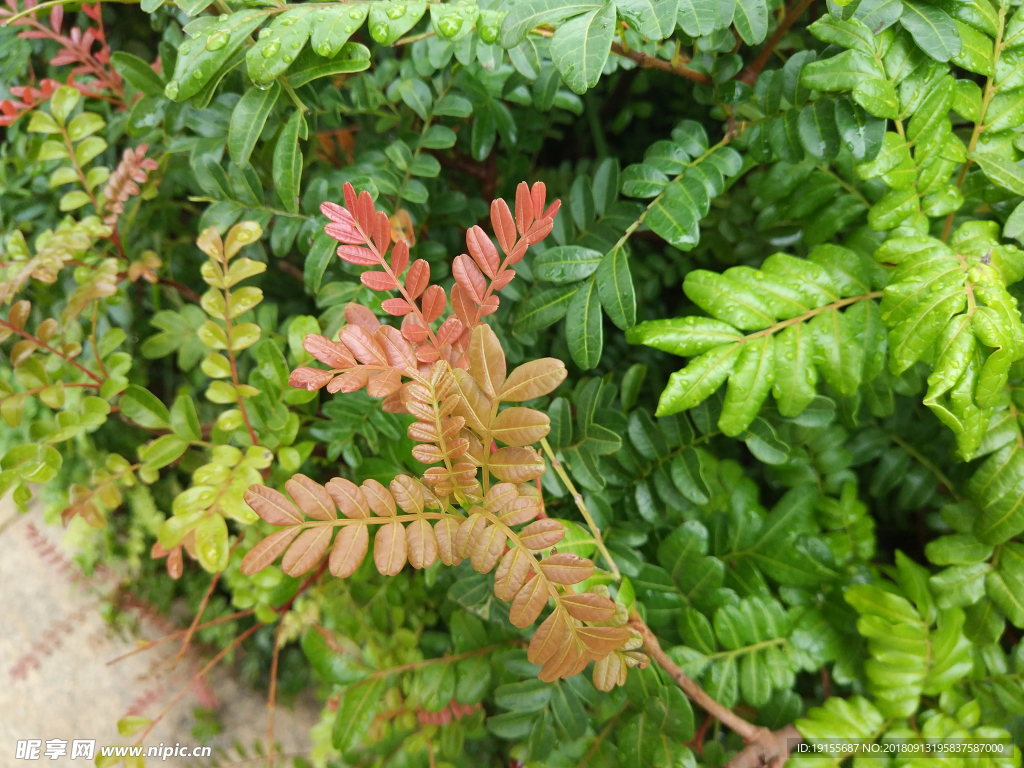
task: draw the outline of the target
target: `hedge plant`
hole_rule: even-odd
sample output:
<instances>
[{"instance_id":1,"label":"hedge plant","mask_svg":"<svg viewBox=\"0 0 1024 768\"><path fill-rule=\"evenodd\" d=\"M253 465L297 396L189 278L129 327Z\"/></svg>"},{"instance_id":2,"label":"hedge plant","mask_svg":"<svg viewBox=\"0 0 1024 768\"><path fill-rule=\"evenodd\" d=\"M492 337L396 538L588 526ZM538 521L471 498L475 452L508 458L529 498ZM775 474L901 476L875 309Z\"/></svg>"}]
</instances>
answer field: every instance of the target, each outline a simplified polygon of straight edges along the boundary
<instances>
[{"instance_id":1,"label":"hedge plant","mask_svg":"<svg viewBox=\"0 0 1024 768\"><path fill-rule=\"evenodd\" d=\"M8 0L0 14L0 300L1 494L65 527L82 569L115 568L124 591L162 610L187 604L192 624L167 639L214 654L211 664L241 654L240 674L268 692L268 733L257 759L278 764L273 711L305 689L325 706L301 766L781 767L801 739L1024 739L1024 395L1024 251L1024 6L1010 0L549 0L286 2L271 0L143 0L139 6ZM180 698L117 724L139 744ZM945 758L1000 768L1021 763L1014 755ZM838 766L843 756L817 756L807 768Z\"/></svg>"}]
</instances>

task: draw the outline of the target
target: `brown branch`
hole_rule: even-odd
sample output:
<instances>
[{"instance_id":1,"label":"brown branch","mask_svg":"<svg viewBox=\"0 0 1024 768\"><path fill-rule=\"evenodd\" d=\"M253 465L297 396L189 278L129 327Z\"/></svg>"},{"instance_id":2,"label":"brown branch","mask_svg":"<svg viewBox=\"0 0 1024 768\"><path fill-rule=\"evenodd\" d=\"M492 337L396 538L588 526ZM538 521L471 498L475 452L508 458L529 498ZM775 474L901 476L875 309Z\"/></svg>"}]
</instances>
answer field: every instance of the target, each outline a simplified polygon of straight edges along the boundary
<instances>
[{"instance_id":1,"label":"brown branch","mask_svg":"<svg viewBox=\"0 0 1024 768\"><path fill-rule=\"evenodd\" d=\"M644 649L657 663L675 681L688 697L720 722L741 736L747 746L727 762L725 768L780 768L786 761L791 751L803 737L792 724L774 732L764 727L752 724L713 699L664 652L657 639L644 622L634 615L628 625L640 633L644 641Z\"/></svg>"},{"instance_id":2,"label":"brown branch","mask_svg":"<svg viewBox=\"0 0 1024 768\"><path fill-rule=\"evenodd\" d=\"M187 632L180 648L170 668L173 670L184 656L195 633L211 597L223 572L220 571L215 573L207 590L202 599L195 616ZM241 541L239 537L229 551L229 558Z\"/></svg>"},{"instance_id":3,"label":"brown branch","mask_svg":"<svg viewBox=\"0 0 1024 768\"><path fill-rule=\"evenodd\" d=\"M43 342L38 338L9 322L5 320L0 319L0 326L20 335L25 338L33 342L39 347L61 358L72 365L77 368L91 378L98 384L103 385L103 379L70 357Z\"/></svg>"},{"instance_id":4,"label":"brown branch","mask_svg":"<svg viewBox=\"0 0 1024 768\"><path fill-rule=\"evenodd\" d=\"M617 42L612 42L611 53L632 60L641 68L650 68L662 70L685 78L697 83L709 85L713 82L707 75L685 67L632 49L627 49Z\"/></svg>"},{"instance_id":5,"label":"brown branch","mask_svg":"<svg viewBox=\"0 0 1024 768\"><path fill-rule=\"evenodd\" d=\"M798 0L794 6L786 9L784 17L765 46L751 64L746 67L737 78L752 86L769 60L776 47L794 23L810 5L811 0Z\"/></svg>"},{"instance_id":6,"label":"brown branch","mask_svg":"<svg viewBox=\"0 0 1024 768\"><path fill-rule=\"evenodd\" d=\"M130 657L148 650L154 647L170 641L187 633L189 630L183 629L174 632L161 638L147 642L129 652L107 662L106 665L110 666ZM217 618L197 625L197 630L221 624L233 620L243 618L254 613L254 609L247 609L235 613Z\"/></svg>"}]
</instances>

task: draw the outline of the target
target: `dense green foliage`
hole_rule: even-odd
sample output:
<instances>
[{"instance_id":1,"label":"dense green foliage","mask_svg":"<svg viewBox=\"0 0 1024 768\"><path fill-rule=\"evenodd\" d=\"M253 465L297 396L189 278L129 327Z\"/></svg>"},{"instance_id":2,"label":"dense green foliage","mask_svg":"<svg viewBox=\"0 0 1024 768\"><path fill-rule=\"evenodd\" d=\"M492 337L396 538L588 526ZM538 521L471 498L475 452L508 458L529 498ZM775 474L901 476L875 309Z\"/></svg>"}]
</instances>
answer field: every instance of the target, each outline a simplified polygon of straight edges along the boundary
<instances>
[{"instance_id":1,"label":"dense green foliage","mask_svg":"<svg viewBox=\"0 0 1024 768\"><path fill-rule=\"evenodd\" d=\"M0 492L24 510L39 497L53 522L64 521L85 568L120 568L130 588L164 610L182 597L198 613L196 640L223 649L245 633L244 674L285 698L311 687L326 701L311 765L722 766L743 747L742 735L691 705L637 631L649 626L670 658L722 706L774 731L791 723L807 738L1024 737L1024 6L1010 0L485 0L276 4L233 0L142 0L141 7L46 4L45 14L10 4L0 14ZM490 549L438 554L426 521L457 527L466 514L484 537L500 529L534 562L485 497L493 474L519 501L559 522L556 551L535 566L552 599L533 600L534 614L490 575L507 539ZM486 393L492 425L474 405L455 411L477 485L430 465L449 460L417 437L415 395L401 377L428 376L429 363L442 359L432 385ZM614 647L588 645L582 673L539 660L532 624L541 612ZM385 353L362 338L395 339L422 310L432 334L457 327L410 375L391 354L413 354L397 340L374 373L331 375ZM508 371L544 358L565 361L552 384L499 407ZM415 565L365 548L370 506ZM329 565L326 553L336 522L363 555ZM380 265L346 236L357 219L380 247ZM378 232L345 187L368 194L385 222ZM583 583L552 575L555 565L594 561ZM412 301L432 279L441 293L437 313ZM517 276L491 295L501 250ZM337 477L360 514L320 487ZM1020 756L975 758L986 766L1020 765ZM148 733L148 719L124 724L125 735ZM441 395L423 399L442 425ZM808 768L838 765L839 758L811 758ZM593 612L569 599L588 592Z\"/></svg>"}]
</instances>

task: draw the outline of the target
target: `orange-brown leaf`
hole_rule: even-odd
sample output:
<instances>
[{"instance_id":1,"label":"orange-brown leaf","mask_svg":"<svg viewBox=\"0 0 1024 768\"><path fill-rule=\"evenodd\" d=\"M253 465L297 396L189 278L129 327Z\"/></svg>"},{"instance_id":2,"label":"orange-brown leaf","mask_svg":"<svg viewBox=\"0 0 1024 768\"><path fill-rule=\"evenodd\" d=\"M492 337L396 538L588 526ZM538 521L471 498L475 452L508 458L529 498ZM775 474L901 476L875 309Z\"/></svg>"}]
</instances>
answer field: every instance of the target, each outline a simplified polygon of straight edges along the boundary
<instances>
[{"instance_id":1,"label":"orange-brown leaf","mask_svg":"<svg viewBox=\"0 0 1024 768\"><path fill-rule=\"evenodd\" d=\"M585 626L577 628L577 633L584 643L591 658L597 660L603 658L613 651L621 647L630 638L630 631L625 627L596 627Z\"/></svg>"},{"instance_id":2,"label":"orange-brown leaf","mask_svg":"<svg viewBox=\"0 0 1024 768\"><path fill-rule=\"evenodd\" d=\"M375 333L381 324L374 313L369 308L353 302L346 305L344 313L345 319L348 324L362 327L371 335Z\"/></svg>"},{"instance_id":3,"label":"orange-brown leaf","mask_svg":"<svg viewBox=\"0 0 1024 768\"><path fill-rule=\"evenodd\" d=\"M510 610L510 620L512 624L520 628L525 628L534 622L545 606L549 596L547 579L535 577L528 581L519 591L513 600Z\"/></svg>"},{"instance_id":4,"label":"orange-brown leaf","mask_svg":"<svg viewBox=\"0 0 1024 768\"><path fill-rule=\"evenodd\" d=\"M262 570L274 562L295 538L301 530L295 526L274 532L255 545L243 558L240 569L244 575L250 576Z\"/></svg>"},{"instance_id":5,"label":"orange-brown leaf","mask_svg":"<svg viewBox=\"0 0 1024 768\"><path fill-rule=\"evenodd\" d=\"M496 440L510 446L527 446L536 443L550 432L550 419L546 414L531 408L517 406L502 410L491 424L491 435Z\"/></svg>"},{"instance_id":6,"label":"orange-brown leaf","mask_svg":"<svg viewBox=\"0 0 1024 768\"><path fill-rule=\"evenodd\" d=\"M610 692L614 687L625 683L626 666L619 654L612 653L596 663L593 672L593 683L600 691Z\"/></svg>"},{"instance_id":7,"label":"orange-brown leaf","mask_svg":"<svg viewBox=\"0 0 1024 768\"><path fill-rule=\"evenodd\" d=\"M538 674L538 679L548 683L561 678L568 678L582 671L590 660L583 645L575 638L570 637L544 665Z\"/></svg>"},{"instance_id":8,"label":"orange-brown leaf","mask_svg":"<svg viewBox=\"0 0 1024 768\"><path fill-rule=\"evenodd\" d=\"M329 570L335 577L346 578L352 575L360 566L367 553L369 539L368 528L365 524L350 525L343 527L336 537L328 565Z\"/></svg>"},{"instance_id":9,"label":"orange-brown leaf","mask_svg":"<svg viewBox=\"0 0 1024 768\"><path fill-rule=\"evenodd\" d=\"M328 383L327 388L328 392L332 393L343 392L347 393L356 391L366 386L368 382L370 371L364 367L358 367L349 370L339 375ZM299 369L302 370L313 370L311 369Z\"/></svg>"},{"instance_id":10,"label":"orange-brown leaf","mask_svg":"<svg viewBox=\"0 0 1024 768\"><path fill-rule=\"evenodd\" d=\"M594 593L582 593L564 596L561 601L571 617L580 621L597 622L608 621L615 613L615 603L608 598Z\"/></svg>"},{"instance_id":11,"label":"orange-brown leaf","mask_svg":"<svg viewBox=\"0 0 1024 768\"><path fill-rule=\"evenodd\" d=\"M592 562L573 553L563 552L551 556L541 561L540 566L547 578L556 583L566 585L579 583L593 576L594 567Z\"/></svg>"},{"instance_id":12,"label":"orange-brown leaf","mask_svg":"<svg viewBox=\"0 0 1024 768\"><path fill-rule=\"evenodd\" d=\"M345 478L338 477L329 481L326 488L340 510L346 517L355 519L368 518L370 513L366 498L361 488Z\"/></svg>"},{"instance_id":13,"label":"orange-brown leaf","mask_svg":"<svg viewBox=\"0 0 1024 768\"><path fill-rule=\"evenodd\" d=\"M539 514L541 507L540 499L524 496L520 496L508 504L499 516L500 521L510 527L527 522L535 518Z\"/></svg>"},{"instance_id":14,"label":"orange-brown leaf","mask_svg":"<svg viewBox=\"0 0 1024 768\"><path fill-rule=\"evenodd\" d=\"M244 500L260 517L271 525L288 526L303 523L304 519L298 508L280 492L267 486L253 484L244 494Z\"/></svg>"},{"instance_id":15,"label":"orange-brown leaf","mask_svg":"<svg viewBox=\"0 0 1024 768\"><path fill-rule=\"evenodd\" d=\"M570 620L563 611L556 609L541 624L534 633L529 645L527 657L530 663L542 665L554 656L564 645L570 643L569 630L569 624Z\"/></svg>"},{"instance_id":16,"label":"orange-brown leaf","mask_svg":"<svg viewBox=\"0 0 1024 768\"><path fill-rule=\"evenodd\" d=\"M341 339L359 361L366 365L386 365L387 361L383 351L378 343L370 333L362 325L350 325L343 327L339 334Z\"/></svg>"},{"instance_id":17,"label":"orange-brown leaf","mask_svg":"<svg viewBox=\"0 0 1024 768\"><path fill-rule=\"evenodd\" d=\"M437 344L442 347L455 343L462 335L464 331L464 326L461 320L455 316L450 316L442 323L437 332Z\"/></svg>"},{"instance_id":18,"label":"orange-brown leaf","mask_svg":"<svg viewBox=\"0 0 1024 768\"><path fill-rule=\"evenodd\" d=\"M548 394L558 387L568 374L563 362L554 358L543 358L528 362L514 369L508 377L499 394L499 399L508 402L520 402L533 399Z\"/></svg>"},{"instance_id":19,"label":"orange-brown leaf","mask_svg":"<svg viewBox=\"0 0 1024 768\"><path fill-rule=\"evenodd\" d=\"M471 547L471 563L473 568L481 573L488 573L495 568L505 549L506 537L501 527L492 525L487 528L479 535L474 540Z\"/></svg>"},{"instance_id":20,"label":"orange-brown leaf","mask_svg":"<svg viewBox=\"0 0 1024 768\"><path fill-rule=\"evenodd\" d=\"M416 569L428 568L438 558L438 544L433 530L428 522L423 519L418 519L409 524L406 529L409 562Z\"/></svg>"},{"instance_id":21,"label":"orange-brown leaf","mask_svg":"<svg viewBox=\"0 0 1024 768\"><path fill-rule=\"evenodd\" d=\"M309 517L316 520L329 521L337 518L334 502L325 488L308 477L302 474L296 474L285 483L286 490L303 512Z\"/></svg>"},{"instance_id":22,"label":"orange-brown leaf","mask_svg":"<svg viewBox=\"0 0 1024 768\"><path fill-rule=\"evenodd\" d=\"M483 300L487 287L487 280L474 261L465 254L461 254L454 259L452 267L452 274L458 284L477 305Z\"/></svg>"},{"instance_id":23,"label":"orange-brown leaf","mask_svg":"<svg viewBox=\"0 0 1024 768\"><path fill-rule=\"evenodd\" d=\"M409 514L417 514L423 511L424 505L423 489L417 481L406 475L398 475L390 484L390 490L394 499L402 510Z\"/></svg>"},{"instance_id":24,"label":"orange-brown leaf","mask_svg":"<svg viewBox=\"0 0 1024 768\"><path fill-rule=\"evenodd\" d=\"M459 527L455 542L455 552L461 557L467 557L472 550L477 537L481 535L488 526L487 520L479 513L475 512L468 517Z\"/></svg>"},{"instance_id":25,"label":"orange-brown leaf","mask_svg":"<svg viewBox=\"0 0 1024 768\"><path fill-rule=\"evenodd\" d=\"M531 570L531 564L528 555L518 546L507 551L499 563L495 576L494 592L497 597L504 601L511 601L522 587Z\"/></svg>"},{"instance_id":26,"label":"orange-brown leaf","mask_svg":"<svg viewBox=\"0 0 1024 768\"><path fill-rule=\"evenodd\" d=\"M529 187L526 182L520 182L516 191L515 209L517 229L521 235L525 235L533 223L535 216L533 203Z\"/></svg>"},{"instance_id":27,"label":"orange-brown leaf","mask_svg":"<svg viewBox=\"0 0 1024 768\"><path fill-rule=\"evenodd\" d=\"M430 275L430 270L429 263L423 259L418 259L411 265L405 278L405 285L406 291L409 295L414 300L420 296L426 288L429 283Z\"/></svg>"},{"instance_id":28,"label":"orange-brown leaf","mask_svg":"<svg viewBox=\"0 0 1024 768\"><path fill-rule=\"evenodd\" d=\"M545 518L533 522L519 533L519 538L523 545L532 550L538 550L547 549L555 545L565 537L565 528L559 521L549 518Z\"/></svg>"},{"instance_id":29,"label":"orange-brown leaf","mask_svg":"<svg viewBox=\"0 0 1024 768\"><path fill-rule=\"evenodd\" d=\"M308 367L300 367L291 372L289 379L289 386L298 389L305 389L311 392L315 392L332 381L334 374L330 371Z\"/></svg>"},{"instance_id":30,"label":"orange-brown leaf","mask_svg":"<svg viewBox=\"0 0 1024 768\"><path fill-rule=\"evenodd\" d=\"M438 447L430 444L421 444L413 447L411 452L414 458L418 461L424 464L435 464L444 460L444 455Z\"/></svg>"},{"instance_id":31,"label":"orange-brown leaf","mask_svg":"<svg viewBox=\"0 0 1024 768\"><path fill-rule=\"evenodd\" d=\"M403 298L395 298L387 299L381 303L384 311L393 316L403 316L409 314L412 310L412 306Z\"/></svg>"},{"instance_id":32,"label":"orange-brown leaf","mask_svg":"<svg viewBox=\"0 0 1024 768\"><path fill-rule=\"evenodd\" d=\"M328 526L318 526L304 531L289 548L282 561L282 570L287 574L294 577L304 574L313 568L325 553L330 542L334 527Z\"/></svg>"},{"instance_id":33,"label":"orange-brown leaf","mask_svg":"<svg viewBox=\"0 0 1024 768\"><path fill-rule=\"evenodd\" d=\"M444 564L449 566L459 564L463 558L457 554L455 546L459 524L452 517L446 517L437 521L434 527L434 533L437 541L439 558Z\"/></svg>"},{"instance_id":34,"label":"orange-brown leaf","mask_svg":"<svg viewBox=\"0 0 1024 768\"><path fill-rule=\"evenodd\" d=\"M537 451L526 447L502 447L491 455L489 466L490 471L501 480L516 483L522 483L540 477L545 470L544 460Z\"/></svg>"},{"instance_id":35,"label":"orange-brown leaf","mask_svg":"<svg viewBox=\"0 0 1024 768\"><path fill-rule=\"evenodd\" d=\"M326 337L318 334L307 334L303 341L303 348L318 360L334 369L353 367L357 363L347 347L340 343L332 341Z\"/></svg>"},{"instance_id":36,"label":"orange-brown leaf","mask_svg":"<svg viewBox=\"0 0 1024 768\"><path fill-rule=\"evenodd\" d=\"M515 222L507 205L503 199L497 198L492 201L490 214L493 230L503 251L507 254L511 252L517 240Z\"/></svg>"},{"instance_id":37,"label":"orange-brown leaf","mask_svg":"<svg viewBox=\"0 0 1024 768\"><path fill-rule=\"evenodd\" d=\"M370 508L376 516L387 517L392 517L396 515L396 507L395 500L388 489L378 481L372 478L368 478L362 483L361 487Z\"/></svg>"},{"instance_id":38,"label":"orange-brown leaf","mask_svg":"<svg viewBox=\"0 0 1024 768\"><path fill-rule=\"evenodd\" d=\"M411 344L404 338L399 330L393 327L382 325L374 337L378 341L384 352L389 365L401 371L416 370L417 366L415 355Z\"/></svg>"},{"instance_id":39,"label":"orange-brown leaf","mask_svg":"<svg viewBox=\"0 0 1024 768\"><path fill-rule=\"evenodd\" d=\"M399 391L402 385L401 378L401 374L397 368L388 368L387 369L373 372L369 375L367 383L367 392L370 396L382 398L387 397Z\"/></svg>"},{"instance_id":40,"label":"orange-brown leaf","mask_svg":"<svg viewBox=\"0 0 1024 768\"><path fill-rule=\"evenodd\" d=\"M485 434L490 420L491 401L470 373L461 369L456 369L453 371L461 399L455 411L457 415L465 419L466 425L471 429L479 434Z\"/></svg>"},{"instance_id":41,"label":"orange-brown leaf","mask_svg":"<svg viewBox=\"0 0 1024 768\"><path fill-rule=\"evenodd\" d=\"M409 262L409 244L404 241L398 241L392 249L391 256L390 266L392 273L396 276L400 276L405 270Z\"/></svg>"},{"instance_id":42,"label":"orange-brown leaf","mask_svg":"<svg viewBox=\"0 0 1024 768\"><path fill-rule=\"evenodd\" d=\"M466 232L466 241L469 252L473 259L479 267L488 277L493 279L500 265L499 253L482 228L475 225Z\"/></svg>"},{"instance_id":43,"label":"orange-brown leaf","mask_svg":"<svg viewBox=\"0 0 1024 768\"><path fill-rule=\"evenodd\" d=\"M447 298L445 294L444 289L437 285L430 285L425 291L421 300L421 307L424 320L429 323L437 319L444 311L447 304Z\"/></svg>"},{"instance_id":44,"label":"orange-brown leaf","mask_svg":"<svg viewBox=\"0 0 1024 768\"><path fill-rule=\"evenodd\" d=\"M484 503L484 508L493 514L500 515L503 509L518 497L518 492L516 486L510 483L497 483L491 487L485 496Z\"/></svg>"},{"instance_id":45,"label":"orange-brown leaf","mask_svg":"<svg viewBox=\"0 0 1024 768\"><path fill-rule=\"evenodd\" d=\"M374 561L379 573L386 576L393 576L400 572L406 563L407 555L407 541L405 531L401 523L396 521L381 526L375 537L374 544Z\"/></svg>"},{"instance_id":46,"label":"orange-brown leaf","mask_svg":"<svg viewBox=\"0 0 1024 768\"><path fill-rule=\"evenodd\" d=\"M505 355L499 340L491 327L482 323L473 330L469 351L470 363L470 372L482 389L493 400L501 390L506 378L506 364Z\"/></svg>"},{"instance_id":47,"label":"orange-brown leaf","mask_svg":"<svg viewBox=\"0 0 1024 768\"><path fill-rule=\"evenodd\" d=\"M379 291L389 291L397 288L397 283L394 278L382 271L366 271L360 274L360 280L364 285L372 290Z\"/></svg>"}]
</instances>

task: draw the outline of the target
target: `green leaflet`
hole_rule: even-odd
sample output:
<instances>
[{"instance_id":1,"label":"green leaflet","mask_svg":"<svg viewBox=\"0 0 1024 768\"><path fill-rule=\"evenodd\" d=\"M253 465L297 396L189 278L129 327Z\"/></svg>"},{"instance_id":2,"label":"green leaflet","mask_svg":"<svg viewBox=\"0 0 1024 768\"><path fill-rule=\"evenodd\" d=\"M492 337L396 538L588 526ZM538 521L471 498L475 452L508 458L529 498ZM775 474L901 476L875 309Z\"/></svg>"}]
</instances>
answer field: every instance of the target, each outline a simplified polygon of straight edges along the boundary
<instances>
[{"instance_id":1,"label":"green leaflet","mask_svg":"<svg viewBox=\"0 0 1024 768\"><path fill-rule=\"evenodd\" d=\"M968 158L978 165L989 179L994 183L1005 189L1018 195L1024 195L1024 169L1012 162L1004 155L994 153L970 152Z\"/></svg>"},{"instance_id":2,"label":"green leaflet","mask_svg":"<svg viewBox=\"0 0 1024 768\"><path fill-rule=\"evenodd\" d=\"M713 0L679 0L678 7L677 23L688 36L695 37L709 34L718 27L718 3Z\"/></svg>"},{"instance_id":3,"label":"green leaflet","mask_svg":"<svg viewBox=\"0 0 1024 768\"><path fill-rule=\"evenodd\" d=\"M309 38L316 15L316 8L299 6L274 17L270 24L261 30L258 41L249 50L246 56L249 77L259 85L266 85L285 72L297 57Z\"/></svg>"},{"instance_id":4,"label":"green leaflet","mask_svg":"<svg viewBox=\"0 0 1024 768\"><path fill-rule=\"evenodd\" d=\"M222 21L218 19L207 25L193 38L182 43L179 47L173 76L168 82L164 91L167 98L173 101L182 101L199 93L217 74L221 67L227 63L264 19L266 14L256 9L235 12Z\"/></svg>"},{"instance_id":5,"label":"green leaflet","mask_svg":"<svg viewBox=\"0 0 1024 768\"><path fill-rule=\"evenodd\" d=\"M510 49L516 47L531 29L541 25L555 23L581 14L600 9L603 4L596 2L562 2L562 0L529 0L526 2L518 3L512 8L502 25L499 41L503 48Z\"/></svg>"},{"instance_id":6,"label":"green leaflet","mask_svg":"<svg viewBox=\"0 0 1024 768\"><path fill-rule=\"evenodd\" d=\"M519 307L514 322L514 329L516 333L527 333L545 328L555 323L565 315L569 304L575 294L580 289L578 284L556 286L537 293Z\"/></svg>"},{"instance_id":7,"label":"green leaflet","mask_svg":"<svg viewBox=\"0 0 1024 768\"><path fill-rule=\"evenodd\" d=\"M616 0L616 6L620 15L628 21L631 27L644 37L653 40L670 37L675 28L678 10L680 5L678 0Z\"/></svg>"},{"instance_id":8,"label":"green leaflet","mask_svg":"<svg viewBox=\"0 0 1024 768\"><path fill-rule=\"evenodd\" d=\"M721 431L728 436L736 436L746 430L756 416L763 402L772 388L775 376L775 346L773 336L769 334L760 338L747 341L743 346L737 358L730 376L719 424Z\"/></svg>"},{"instance_id":9,"label":"green leaflet","mask_svg":"<svg viewBox=\"0 0 1024 768\"><path fill-rule=\"evenodd\" d=\"M974 533L981 542L989 544L1001 543L1024 531L1024 453L1015 441L990 455L971 479L969 489L981 511L974 524Z\"/></svg>"},{"instance_id":10,"label":"green leaflet","mask_svg":"<svg viewBox=\"0 0 1024 768\"><path fill-rule=\"evenodd\" d=\"M287 73L287 82L293 88L301 86L318 78L339 74L358 72L368 69L370 65L370 52L363 44L349 42L343 45L341 51L329 59L325 59L308 48L302 51Z\"/></svg>"},{"instance_id":11,"label":"green leaflet","mask_svg":"<svg viewBox=\"0 0 1024 768\"><path fill-rule=\"evenodd\" d=\"M426 11L427 3L417 0L405 3L379 2L372 3L369 10L368 29L373 40L383 45L391 45L413 28Z\"/></svg>"},{"instance_id":12,"label":"green leaflet","mask_svg":"<svg viewBox=\"0 0 1024 768\"><path fill-rule=\"evenodd\" d=\"M611 321L619 328L625 330L630 328L636 323L636 303L634 287L629 265L629 259L625 245L613 248L602 258L596 272L595 279L601 304Z\"/></svg>"},{"instance_id":13,"label":"green leaflet","mask_svg":"<svg viewBox=\"0 0 1024 768\"><path fill-rule=\"evenodd\" d=\"M853 333L844 314L835 309L820 313L808 323L808 330L813 340L813 355L816 365L827 383L841 394L852 395L860 385L863 362L863 349L855 343Z\"/></svg>"},{"instance_id":14,"label":"green leaflet","mask_svg":"<svg viewBox=\"0 0 1024 768\"><path fill-rule=\"evenodd\" d=\"M656 416L663 416L687 410L697 405L719 388L733 370L741 344L727 344L716 347L691 361L685 368L672 374L668 384L661 395Z\"/></svg>"},{"instance_id":15,"label":"green leaflet","mask_svg":"<svg viewBox=\"0 0 1024 768\"><path fill-rule=\"evenodd\" d=\"M566 283L578 281L589 277L598 270L598 266L604 258L600 252L580 246L568 245L549 249L538 255L534 262L533 267L537 276L541 279L556 283Z\"/></svg>"},{"instance_id":16,"label":"green leaflet","mask_svg":"<svg viewBox=\"0 0 1024 768\"><path fill-rule=\"evenodd\" d=\"M278 139L273 156L273 176L277 192L287 210L297 213L302 171L302 156L298 141L306 132L305 119L300 111L295 111L285 125Z\"/></svg>"},{"instance_id":17,"label":"green leaflet","mask_svg":"<svg viewBox=\"0 0 1024 768\"><path fill-rule=\"evenodd\" d=\"M319 56L330 59L335 57L353 34L362 26L369 10L369 3L361 4L343 4L317 9L311 35L311 47Z\"/></svg>"},{"instance_id":18,"label":"green leaflet","mask_svg":"<svg viewBox=\"0 0 1024 768\"><path fill-rule=\"evenodd\" d=\"M252 151L281 92L280 84L275 82L268 89L250 88L243 96L233 110L228 135L228 147L232 162L241 168L247 165Z\"/></svg>"},{"instance_id":19,"label":"green leaflet","mask_svg":"<svg viewBox=\"0 0 1024 768\"><path fill-rule=\"evenodd\" d=\"M770 327L775 319L758 296L727 276L703 270L696 270L688 273L684 282L684 291L690 300L706 311L743 330L759 330Z\"/></svg>"},{"instance_id":20,"label":"green leaflet","mask_svg":"<svg viewBox=\"0 0 1024 768\"><path fill-rule=\"evenodd\" d=\"M608 56L615 29L616 9L614 3L609 1L600 7L570 20L559 26L552 38L551 54L553 63L559 71L565 84L575 93L582 94L597 84Z\"/></svg>"},{"instance_id":21,"label":"green leaflet","mask_svg":"<svg viewBox=\"0 0 1024 768\"><path fill-rule=\"evenodd\" d=\"M807 324L799 323L790 326L782 331L776 338L776 353L775 376L773 384L773 394L780 413L787 417L796 417L809 405L816 395L817 373L813 358L814 348L812 335Z\"/></svg>"},{"instance_id":22,"label":"green leaflet","mask_svg":"<svg viewBox=\"0 0 1024 768\"><path fill-rule=\"evenodd\" d=\"M743 41L748 45L755 45L761 43L766 38L768 27L768 10L766 0L737 0L733 18L733 22Z\"/></svg>"},{"instance_id":23,"label":"green leaflet","mask_svg":"<svg viewBox=\"0 0 1024 768\"><path fill-rule=\"evenodd\" d=\"M669 353L687 357L699 355L718 345L742 338L742 334L729 324L715 319L693 316L687 317L643 322L627 331L626 338L630 343L646 345Z\"/></svg>"},{"instance_id":24,"label":"green leaflet","mask_svg":"<svg viewBox=\"0 0 1024 768\"><path fill-rule=\"evenodd\" d=\"M956 25L952 18L942 10L932 5L908 0L903 0L903 11L900 20L904 27L913 35L914 39L923 51L936 60L944 62L959 54L961 49L961 42Z\"/></svg>"},{"instance_id":25,"label":"green leaflet","mask_svg":"<svg viewBox=\"0 0 1024 768\"><path fill-rule=\"evenodd\" d=\"M343 695L337 710L337 714L332 731L332 744L343 753L352 750L364 737L374 718L377 706L385 691L385 678L377 678L348 688Z\"/></svg>"},{"instance_id":26,"label":"green leaflet","mask_svg":"<svg viewBox=\"0 0 1024 768\"><path fill-rule=\"evenodd\" d=\"M595 367L600 360L603 343L603 320L596 281L592 279L586 282L574 295L567 308L566 323L566 338L572 358L581 369L588 370Z\"/></svg>"}]
</instances>

